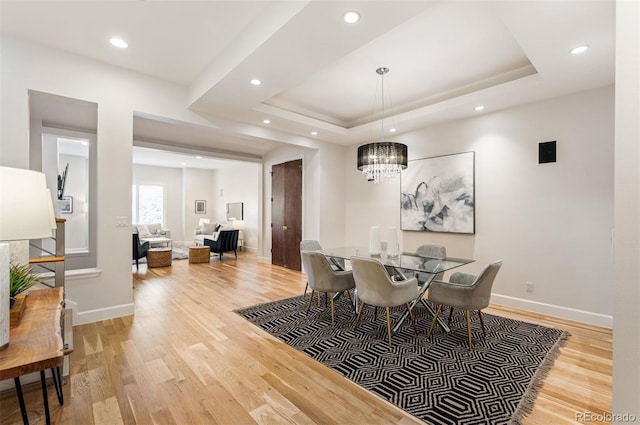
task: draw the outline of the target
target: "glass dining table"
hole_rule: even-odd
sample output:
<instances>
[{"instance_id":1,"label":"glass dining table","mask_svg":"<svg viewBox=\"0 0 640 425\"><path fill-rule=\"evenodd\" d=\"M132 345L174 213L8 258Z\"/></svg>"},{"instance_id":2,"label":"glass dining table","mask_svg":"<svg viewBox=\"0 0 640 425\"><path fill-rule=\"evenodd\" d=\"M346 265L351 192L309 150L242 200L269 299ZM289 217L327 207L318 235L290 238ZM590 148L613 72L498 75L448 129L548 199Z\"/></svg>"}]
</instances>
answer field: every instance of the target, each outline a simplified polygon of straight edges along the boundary
<instances>
[{"instance_id":1,"label":"glass dining table","mask_svg":"<svg viewBox=\"0 0 640 425\"><path fill-rule=\"evenodd\" d=\"M414 275L424 276L419 285L418 296L409 306L410 310L414 308L417 303L422 303L432 316L436 314L431 306L423 297L431 282L437 274L474 262L476 260L468 259L452 258L448 257L443 259L420 256L416 253L402 253L396 256L390 256L384 251L379 255L374 255L369 253L368 247L339 247L320 251L334 264L341 269L345 269L345 261L355 256L378 259L386 268L389 273L397 280L403 280ZM392 329L394 334L408 316L408 312L406 311ZM439 317L438 322L446 332L450 331L449 327ZM357 310L357 292L354 300Z\"/></svg>"}]
</instances>

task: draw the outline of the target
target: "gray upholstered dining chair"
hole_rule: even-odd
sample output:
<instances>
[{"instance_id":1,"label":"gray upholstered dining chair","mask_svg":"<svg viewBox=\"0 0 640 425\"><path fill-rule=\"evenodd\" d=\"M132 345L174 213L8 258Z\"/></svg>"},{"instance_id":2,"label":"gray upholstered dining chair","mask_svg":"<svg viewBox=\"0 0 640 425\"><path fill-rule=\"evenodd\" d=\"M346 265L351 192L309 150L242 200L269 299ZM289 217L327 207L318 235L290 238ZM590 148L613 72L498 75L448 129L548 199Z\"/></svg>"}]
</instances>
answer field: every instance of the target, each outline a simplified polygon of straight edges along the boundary
<instances>
[{"instance_id":1,"label":"gray upholstered dining chair","mask_svg":"<svg viewBox=\"0 0 640 425\"><path fill-rule=\"evenodd\" d=\"M377 307L385 307L386 311L386 320L389 345L391 347L390 307L405 305L412 321L414 329L417 335L414 317L409 307L409 303L418 297L417 278L411 278L401 281L393 281L382 263L376 259L360 257L351 257L351 264L360 306L354 327L356 330L359 323L365 305L371 305Z\"/></svg>"},{"instance_id":2,"label":"gray upholstered dining chair","mask_svg":"<svg viewBox=\"0 0 640 425\"><path fill-rule=\"evenodd\" d=\"M316 240L302 240L300 243L301 260L302 258L302 251L321 251L322 249L321 244ZM309 284L307 280L303 296L306 296Z\"/></svg>"},{"instance_id":3,"label":"gray upholstered dining chair","mask_svg":"<svg viewBox=\"0 0 640 425\"><path fill-rule=\"evenodd\" d=\"M303 250L301 254L303 269L307 276L308 285L312 288L312 293L306 310L309 311L312 301L314 292L327 293L330 295L332 328L335 324L334 294L344 292L346 292L351 300L351 296L348 290L356 288L353 275L351 271L337 271L333 269L330 262L321 252Z\"/></svg>"},{"instance_id":4,"label":"gray upholstered dining chair","mask_svg":"<svg viewBox=\"0 0 640 425\"><path fill-rule=\"evenodd\" d=\"M300 251L321 251L322 247L318 240L302 240L300 243ZM344 260L340 263L332 259L331 264L332 267L335 271L344 270ZM303 296L306 295L307 291L309 285L307 280L307 282Z\"/></svg>"},{"instance_id":5,"label":"gray upholstered dining chair","mask_svg":"<svg viewBox=\"0 0 640 425\"><path fill-rule=\"evenodd\" d=\"M441 245L433 245L425 244L420 246L416 249L416 253L421 257L434 258L442 259L447 258L447 248ZM427 276L423 273L416 273L416 277L418 280L418 284L421 285L426 281ZM440 272L433 277L433 280L440 280L444 279L444 272Z\"/></svg>"},{"instance_id":6,"label":"gray upholstered dining chair","mask_svg":"<svg viewBox=\"0 0 640 425\"><path fill-rule=\"evenodd\" d=\"M428 292L428 299L438 306L428 333L428 337L430 337L435 326L437 318L441 311L443 305L465 310L469 350L472 350L472 343L470 314L471 310L477 310L482 328L483 335L486 336L485 328L481 310L487 307L490 301L492 285L498 272L502 265L502 261L500 260L490 264L477 276L465 273L457 272L452 275L449 282L437 281L435 280L431 282Z\"/></svg>"}]
</instances>

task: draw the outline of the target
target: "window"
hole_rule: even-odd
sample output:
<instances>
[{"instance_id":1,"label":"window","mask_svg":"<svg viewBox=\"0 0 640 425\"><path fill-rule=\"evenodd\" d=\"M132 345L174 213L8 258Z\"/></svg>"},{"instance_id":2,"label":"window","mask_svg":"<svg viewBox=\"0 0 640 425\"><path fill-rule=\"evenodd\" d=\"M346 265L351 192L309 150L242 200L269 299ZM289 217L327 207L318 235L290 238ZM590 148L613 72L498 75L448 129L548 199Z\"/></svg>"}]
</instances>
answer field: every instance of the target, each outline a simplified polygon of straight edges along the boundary
<instances>
[{"instance_id":1,"label":"window","mask_svg":"<svg viewBox=\"0 0 640 425\"><path fill-rule=\"evenodd\" d=\"M144 185L133 185L132 190L132 214L133 222L137 224L144 224L157 223L164 224L164 199L163 194L164 190L163 186L157 185Z\"/></svg>"}]
</instances>

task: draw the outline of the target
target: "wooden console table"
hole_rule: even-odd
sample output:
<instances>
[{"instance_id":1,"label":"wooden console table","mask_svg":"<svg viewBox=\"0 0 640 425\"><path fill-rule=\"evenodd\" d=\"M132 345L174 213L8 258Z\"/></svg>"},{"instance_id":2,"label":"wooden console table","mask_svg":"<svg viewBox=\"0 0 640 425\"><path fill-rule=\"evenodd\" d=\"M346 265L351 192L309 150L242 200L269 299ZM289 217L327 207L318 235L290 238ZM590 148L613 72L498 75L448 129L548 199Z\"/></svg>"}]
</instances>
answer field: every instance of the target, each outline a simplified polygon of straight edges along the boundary
<instances>
[{"instance_id":1,"label":"wooden console table","mask_svg":"<svg viewBox=\"0 0 640 425\"><path fill-rule=\"evenodd\" d=\"M40 372L46 419L46 423L50 425L50 418L45 373L46 368L52 370L54 384L60 404L63 404L62 389L62 382L60 374L60 368L63 364L65 352L63 339L64 313L63 287L29 291L26 301L27 305L21 321L17 326L11 328L9 346L0 352L0 380L13 378L24 424L29 425L20 382L20 376L35 372Z\"/></svg>"}]
</instances>

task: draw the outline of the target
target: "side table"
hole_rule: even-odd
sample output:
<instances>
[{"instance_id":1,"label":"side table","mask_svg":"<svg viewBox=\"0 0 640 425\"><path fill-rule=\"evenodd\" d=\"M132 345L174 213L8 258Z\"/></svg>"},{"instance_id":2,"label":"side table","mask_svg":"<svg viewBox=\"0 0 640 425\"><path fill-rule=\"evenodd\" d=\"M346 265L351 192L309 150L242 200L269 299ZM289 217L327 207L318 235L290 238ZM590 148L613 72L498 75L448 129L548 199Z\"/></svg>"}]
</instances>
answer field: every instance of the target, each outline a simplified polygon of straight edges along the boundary
<instances>
[{"instance_id":1,"label":"side table","mask_svg":"<svg viewBox=\"0 0 640 425\"><path fill-rule=\"evenodd\" d=\"M147 252L147 265L149 268L158 267L164 267L172 265L172 248L150 248Z\"/></svg>"},{"instance_id":2,"label":"side table","mask_svg":"<svg viewBox=\"0 0 640 425\"><path fill-rule=\"evenodd\" d=\"M29 424L20 381L20 376L35 372L40 372L46 423L51 424L45 376L45 369L51 369L53 376L53 380L59 403L63 405L62 384L60 368L63 364L65 352L63 337L64 311L63 290L62 286L40 290L31 290L27 299L27 304L24 315L17 326L10 328L10 337L9 346L5 349L0 351L0 380L13 378L15 385L23 421L25 425Z\"/></svg>"},{"instance_id":3,"label":"side table","mask_svg":"<svg viewBox=\"0 0 640 425\"><path fill-rule=\"evenodd\" d=\"M210 247L205 245L206 246L195 246L189 247L189 263L206 263L210 262L210 256L211 254Z\"/></svg>"}]
</instances>

